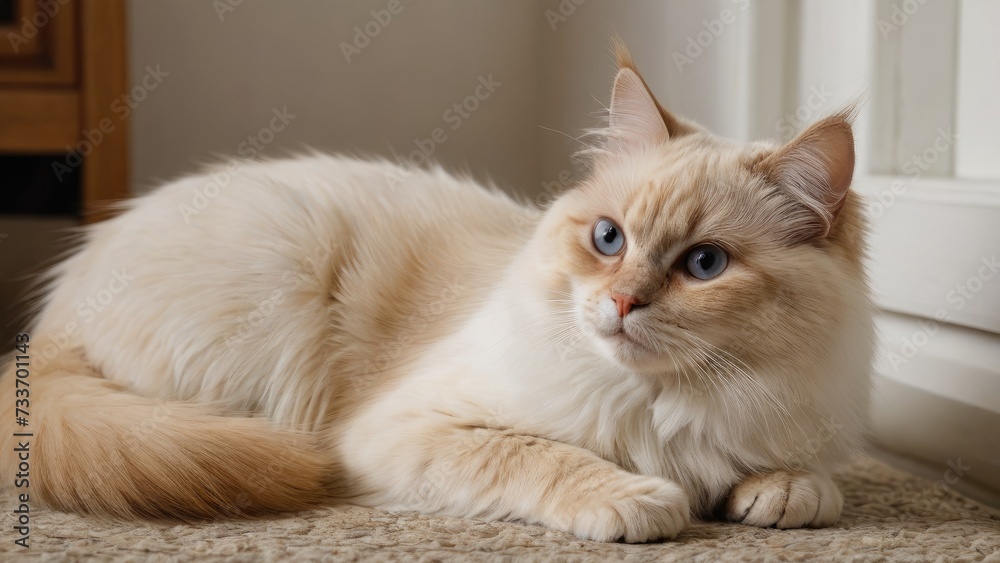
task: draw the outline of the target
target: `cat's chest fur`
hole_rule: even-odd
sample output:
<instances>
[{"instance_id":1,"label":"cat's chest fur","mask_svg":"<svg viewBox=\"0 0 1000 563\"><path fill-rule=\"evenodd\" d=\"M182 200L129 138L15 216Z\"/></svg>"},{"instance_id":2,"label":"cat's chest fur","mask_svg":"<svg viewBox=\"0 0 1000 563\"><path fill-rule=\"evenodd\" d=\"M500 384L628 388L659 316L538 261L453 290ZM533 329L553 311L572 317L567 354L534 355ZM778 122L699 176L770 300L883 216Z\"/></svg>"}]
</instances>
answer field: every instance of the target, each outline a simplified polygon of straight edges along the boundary
<instances>
[{"instance_id":1,"label":"cat's chest fur","mask_svg":"<svg viewBox=\"0 0 1000 563\"><path fill-rule=\"evenodd\" d=\"M742 451L745 445L724 426L733 423L702 390L681 384L668 385L648 375L633 373L611 363L586 346L589 339L574 331L560 329L559 316L566 314L510 304L502 290L463 326L427 350L409 369L410 375L361 419L380 419L375 413L421 412L436 413L457 421L541 437L584 448L635 473L667 477L683 484L704 512L739 478L734 456L755 457Z\"/></svg>"}]
</instances>

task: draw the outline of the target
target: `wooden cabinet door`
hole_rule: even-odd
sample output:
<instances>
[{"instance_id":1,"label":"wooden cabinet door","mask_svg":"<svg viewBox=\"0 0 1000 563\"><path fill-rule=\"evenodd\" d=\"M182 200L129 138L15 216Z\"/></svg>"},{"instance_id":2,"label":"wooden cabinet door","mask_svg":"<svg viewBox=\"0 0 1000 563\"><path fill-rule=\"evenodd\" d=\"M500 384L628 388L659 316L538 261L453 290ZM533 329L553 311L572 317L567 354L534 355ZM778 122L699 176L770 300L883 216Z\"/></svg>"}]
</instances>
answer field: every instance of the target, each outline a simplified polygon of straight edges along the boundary
<instances>
[{"instance_id":1,"label":"wooden cabinet door","mask_svg":"<svg viewBox=\"0 0 1000 563\"><path fill-rule=\"evenodd\" d=\"M68 0L0 0L0 48L0 86L13 85L71 85L75 83L77 71L74 50L76 44L75 3Z\"/></svg>"},{"instance_id":2,"label":"wooden cabinet door","mask_svg":"<svg viewBox=\"0 0 1000 563\"><path fill-rule=\"evenodd\" d=\"M0 155L52 155L54 165L75 169L81 165L83 214L86 221L97 220L110 214L107 202L128 196L127 154L128 124L114 122L113 104L128 92L127 73L125 0L0 0ZM69 154L73 159L58 157Z\"/></svg>"}]
</instances>

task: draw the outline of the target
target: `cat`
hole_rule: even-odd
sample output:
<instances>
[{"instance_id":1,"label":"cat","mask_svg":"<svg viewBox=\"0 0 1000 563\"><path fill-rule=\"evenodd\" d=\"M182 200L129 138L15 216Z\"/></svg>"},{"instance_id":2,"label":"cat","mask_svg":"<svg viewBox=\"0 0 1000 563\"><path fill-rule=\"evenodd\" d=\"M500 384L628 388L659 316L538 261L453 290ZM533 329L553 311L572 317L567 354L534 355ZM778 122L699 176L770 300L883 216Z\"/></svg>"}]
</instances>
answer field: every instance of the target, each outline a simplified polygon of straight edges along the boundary
<instances>
[{"instance_id":1,"label":"cat","mask_svg":"<svg viewBox=\"0 0 1000 563\"><path fill-rule=\"evenodd\" d=\"M819 120L785 145L724 140L667 111L656 100L624 47L620 45L607 126L594 132L585 152L588 175L542 209L440 170L322 155L240 164L181 179L123 204L125 213L87 229L81 249L52 270L41 309L30 331L30 423L14 427L14 365L3 376L1 469L10 476L18 465L12 432L30 431L30 497L56 509L123 518L201 519L297 510L336 499L365 506L540 525L592 540L638 542L675 538L694 517L782 528L831 526L844 505L829 471L858 449L864 429L873 341L872 310L864 269L866 230L859 197L849 189L855 164L850 111Z\"/></svg>"}]
</instances>

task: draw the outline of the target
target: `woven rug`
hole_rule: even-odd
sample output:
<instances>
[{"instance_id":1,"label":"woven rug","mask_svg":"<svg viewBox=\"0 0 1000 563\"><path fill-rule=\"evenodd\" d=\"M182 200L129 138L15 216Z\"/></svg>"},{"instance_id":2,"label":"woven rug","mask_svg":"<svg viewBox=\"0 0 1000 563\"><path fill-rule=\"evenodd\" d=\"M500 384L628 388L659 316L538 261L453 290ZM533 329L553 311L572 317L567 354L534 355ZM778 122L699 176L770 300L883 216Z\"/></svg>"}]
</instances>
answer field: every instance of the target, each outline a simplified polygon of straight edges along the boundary
<instances>
[{"instance_id":1,"label":"woven rug","mask_svg":"<svg viewBox=\"0 0 1000 563\"><path fill-rule=\"evenodd\" d=\"M540 527L423 516L412 512L395 513L350 506L331 507L267 520L214 522L198 525L160 525L108 522L67 514L40 510L31 513L29 549L14 545L12 506L5 506L0 522L0 560L265 561L303 560L328 561L637 561L986 561L1000 563L1000 513L927 481L890 468L879 461L859 460L837 474L846 498L844 514L836 527L820 530L775 530L712 522L692 524L676 541L641 545L594 543Z\"/></svg>"}]
</instances>

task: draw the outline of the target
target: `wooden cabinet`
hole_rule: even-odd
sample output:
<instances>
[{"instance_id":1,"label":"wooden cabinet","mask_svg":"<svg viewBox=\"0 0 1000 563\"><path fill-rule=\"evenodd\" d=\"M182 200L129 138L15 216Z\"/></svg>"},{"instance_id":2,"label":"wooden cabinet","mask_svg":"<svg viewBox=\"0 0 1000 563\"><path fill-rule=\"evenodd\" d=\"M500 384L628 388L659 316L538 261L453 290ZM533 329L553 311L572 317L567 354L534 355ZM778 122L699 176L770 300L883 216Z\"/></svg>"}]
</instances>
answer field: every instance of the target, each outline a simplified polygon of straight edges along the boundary
<instances>
[{"instance_id":1,"label":"wooden cabinet","mask_svg":"<svg viewBox=\"0 0 1000 563\"><path fill-rule=\"evenodd\" d=\"M84 219L91 222L107 215L106 202L128 196L127 150L128 146L128 125L117 117L112 108L116 100L127 94L127 70L125 0L0 0L0 155L53 155L52 174L61 180L60 174L79 173ZM0 178L1 191L8 191L4 178Z\"/></svg>"}]
</instances>

